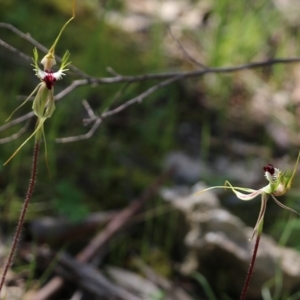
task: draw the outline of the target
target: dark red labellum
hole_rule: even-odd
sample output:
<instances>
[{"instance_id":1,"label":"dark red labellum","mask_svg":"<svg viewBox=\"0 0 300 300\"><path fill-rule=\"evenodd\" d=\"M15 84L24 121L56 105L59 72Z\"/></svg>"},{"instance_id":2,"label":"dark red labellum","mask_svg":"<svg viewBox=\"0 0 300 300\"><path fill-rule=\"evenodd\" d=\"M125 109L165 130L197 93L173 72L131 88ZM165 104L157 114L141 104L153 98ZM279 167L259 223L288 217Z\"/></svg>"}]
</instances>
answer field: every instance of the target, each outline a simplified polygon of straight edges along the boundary
<instances>
[{"instance_id":1,"label":"dark red labellum","mask_svg":"<svg viewBox=\"0 0 300 300\"><path fill-rule=\"evenodd\" d=\"M274 175L275 171L275 170L272 164L268 164L268 165L263 167L264 171L270 173L272 175Z\"/></svg>"},{"instance_id":2,"label":"dark red labellum","mask_svg":"<svg viewBox=\"0 0 300 300\"><path fill-rule=\"evenodd\" d=\"M45 82L48 89L51 90L51 89L55 83L56 82L56 78L52 75L53 71L51 70L47 70L45 71L47 75L44 77L43 81Z\"/></svg>"}]
</instances>

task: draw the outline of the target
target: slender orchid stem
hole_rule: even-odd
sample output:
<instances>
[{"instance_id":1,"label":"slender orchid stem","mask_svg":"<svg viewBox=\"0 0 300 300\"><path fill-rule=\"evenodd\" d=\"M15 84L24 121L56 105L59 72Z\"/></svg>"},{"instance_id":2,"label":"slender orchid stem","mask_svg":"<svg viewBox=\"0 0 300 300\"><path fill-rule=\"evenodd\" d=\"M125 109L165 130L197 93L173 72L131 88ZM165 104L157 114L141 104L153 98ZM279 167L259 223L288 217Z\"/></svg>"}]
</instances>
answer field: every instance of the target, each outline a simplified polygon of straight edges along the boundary
<instances>
[{"instance_id":1,"label":"slender orchid stem","mask_svg":"<svg viewBox=\"0 0 300 300\"><path fill-rule=\"evenodd\" d=\"M37 172L37 167L39 152L40 145L40 141L36 141L34 147L31 173L30 180L28 188L23 206L21 212L12 244L9 255L5 264L0 284L0 293L2 289L4 284L4 283L8 270L11 265L13 260L14 254L18 245L18 243L23 226L24 221L29 203L31 199L35 185Z\"/></svg>"},{"instance_id":2,"label":"slender orchid stem","mask_svg":"<svg viewBox=\"0 0 300 300\"><path fill-rule=\"evenodd\" d=\"M248 272L245 281L242 291L241 295L240 300L245 300L247 292L250 282L253 272L254 265L256 260L256 257L259 245L261 234L261 232L258 232L256 236L256 239L254 247L252 256L248 270Z\"/></svg>"}]
</instances>

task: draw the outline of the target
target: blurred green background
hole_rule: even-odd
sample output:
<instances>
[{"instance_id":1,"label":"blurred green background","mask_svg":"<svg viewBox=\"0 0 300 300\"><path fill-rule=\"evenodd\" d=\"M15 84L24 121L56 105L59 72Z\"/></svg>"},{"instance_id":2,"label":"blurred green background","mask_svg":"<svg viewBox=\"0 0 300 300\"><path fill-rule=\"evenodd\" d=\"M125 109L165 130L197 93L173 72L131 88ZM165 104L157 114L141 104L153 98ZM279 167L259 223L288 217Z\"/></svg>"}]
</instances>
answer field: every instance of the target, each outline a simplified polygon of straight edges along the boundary
<instances>
[{"instance_id":1,"label":"blurred green background","mask_svg":"<svg viewBox=\"0 0 300 300\"><path fill-rule=\"evenodd\" d=\"M183 178L171 180L168 184L192 184L201 179L209 185L221 185L225 179L236 178L230 164L245 165L245 174L234 183L240 187L249 182L247 167L259 163L266 164L273 160L291 169L299 147L299 97L300 70L297 64L270 66L266 68L226 74L211 74L182 81L159 90L139 104L134 105L118 114L106 119L90 139L71 143L56 144L54 138L79 135L89 131L81 122L87 116L82 104L83 99L87 100L95 112L99 114L136 96L159 81L155 80L129 84L117 84L79 87L59 102L53 116L45 125L48 148L49 173L42 151L39 164L38 179L27 220L43 216L63 216L76 222L92 212L120 209L126 206L150 184L165 168L165 159L171 152L178 151L203 161L212 171L190 180ZM124 75L134 75L172 71L189 71L199 68L188 60L168 31L168 26L191 56L205 65L212 67L231 66L248 62L266 60L278 57L291 57L299 55L299 21L274 1L182 1L188 12L195 10L198 14L195 19L173 18L170 11L157 10L151 13L146 8L146 0L143 13L137 13L130 1L108 1L85 0L78 3L76 19L69 24L57 46L56 53L62 57L66 49L70 50L72 63L89 75L97 77L110 77L107 66ZM182 259L176 250L178 246L176 212L169 212L167 220L159 209L166 209L166 205L158 196L148 209L155 209L155 213L144 217L143 224L135 234L122 237L127 241L124 247L112 247L110 259L116 264L124 265L124 260L129 250L138 251L146 261L165 275L170 275L174 261ZM51 46L58 32L71 13L71 1L0 0L0 21L12 24L47 47ZM4 168L2 164L34 129L34 120L30 121L28 132L17 140L0 146L0 196L1 222L6 224L5 235L13 232L29 179L33 140ZM29 63L1 46L0 51L0 124L4 124L5 120L38 83ZM278 240L284 229L288 213L270 202L266 218L266 231ZM221 202L250 226L254 226L259 205L259 200L244 209L244 203L231 203L228 194ZM5 28L0 28L0 38L31 57L33 46ZM299 211L300 205L297 197L299 181L296 177L293 189L284 203ZM67 76L55 85L55 94L79 77L70 71ZM256 188L265 184L263 174L259 172L249 187ZM287 243L300 250L300 243L295 229ZM7 137L19 130L23 124L0 133L0 138ZM30 102L16 113L15 117L27 113L31 108ZM218 170L218 160L224 157L226 169ZM136 14L143 17L139 28ZM130 18L135 26L126 25ZM161 5L167 1L156 1Z\"/></svg>"}]
</instances>

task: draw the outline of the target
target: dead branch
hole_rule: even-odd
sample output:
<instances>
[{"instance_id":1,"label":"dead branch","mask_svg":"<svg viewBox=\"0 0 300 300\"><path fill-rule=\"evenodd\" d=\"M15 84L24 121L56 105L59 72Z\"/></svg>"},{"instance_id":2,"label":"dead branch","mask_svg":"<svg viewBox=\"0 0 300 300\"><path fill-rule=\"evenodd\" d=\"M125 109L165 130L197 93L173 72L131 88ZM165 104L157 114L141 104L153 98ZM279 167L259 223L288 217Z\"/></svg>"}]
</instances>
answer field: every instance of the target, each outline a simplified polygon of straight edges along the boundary
<instances>
[{"instance_id":1,"label":"dead branch","mask_svg":"<svg viewBox=\"0 0 300 300\"><path fill-rule=\"evenodd\" d=\"M167 28L169 33L172 38L177 44L183 53L190 62L198 67L200 67L202 69L207 69L207 66L206 66L192 57L183 46L180 42L173 34L170 28L169 27Z\"/></svg>"},{"instance_id":2,"label":"dead branch","mask_svg":"<svg viewBox=\"0 0 300 300\"><path fill-rule=\"evenodd\" d=\"M32 111L28 113L9 122L1 126L0 127L0 132L1 132L13 126L23 122L33 117L34 115L33 111Z\"/></svg>"},{"instance_id":3,"label":"dead branch","mask_svg":"<svg viewBox=\"0 0 300 300\"><path fill-rule=\"evenodd\" d=\"M0 144L4 144L12 141L17 139L18 138L24 133L25 133L29 125L29 124L28 120L23 127L16 133L8 137L0 139Z\"/></svg>"},{"instance_id":4,"label":"dead branch","mask_svg":"<svg viewBox=\"0 0 300 300\"><path fill-rule=\"evenodd\" d=\"M78 141L85 140L91 138L100 125L102 121L100 118L97 118L90 130L85 134L81 135L68 137L62 138L57 138L55 141L58 143L65 143Z\"/></svg>"},{"instance_id":5,"label":"dead branch","mask_svg":"<svg viewBox=\"0 0 300 300\"><path fill-rule=\"evenodd\" d=\"M133 83L151 80L164 80L153 86L139 95L125 102L119 106L103 113L99 116L93 115L89 115L90 118L83 121L86 123L94 123L90 130L85 134L76 136L61 138L59 138L55 141L61 143L71 142L88 139L92 136L101 124L102 119L117 114L133 104L142 102L147 97L159 89L177 81L195 77L200 77L210 73L230 73L248 69L252 69L265 67L277 64L284 64L300 62L300 57L288 58L283 58L273 59L259 62L240 64L242 65L227 67L207 67L192 58L176 38L175 38L169 30L172 37L182 50L189 60L202 69L186 72L179 71L177 72L170 72L154 74L146 74L134 76L124 76L109 67L108 71L113 75L112 77L102 78L91 77L72 65L68 67L84 79L75 80L63 90L55 96L55 101L58 101L74 90L78 87L84 85L114 84L117 83ZM28 34L24 33L12 25L7 23L0 23L0 27L5 28L13 32L45 53L49 50L39 43ZM8 128L31 118L34 114L30 112L0 127L0 132ZM0 45L19 55L27 60L31 59L21 51L0 40ZM3 142L10 141L20 136L23 132L22 131L3 140ZM61 61L61 57L57 57L57 61Z\"/></svg>"},{"instance_id":6,"label":"dead branch","mask_svg":"<svg viewBox=\"0 0 300 300\"><path fill-rule=\"evenodd\" d=\"M137 96L131 99L117 107L111 110L102 113L100 117L96 117L94 113L94 119L85 119L84 121L89 123L93 121L95 122L90 131L87 133L83 135L76 136L56 139L56 142L62 143L71 142L87 139L91 137L97 129L104 118L106 118L116 114L122 111L128 107L136 103L140 103L147 97L159 89L181 79L183 75L178 75L178 76L168 79L159 83Z\"/></svg>"},{"instance_id":7,"label":"dead branch","mask_svg":"<svg viewBox=\"0 0 300 300\"><path fill-rule=\"evenodd\" d=\"M26 60L30 62L32 61L32 58L21 51L15 48L7 43L1 39L0 40L0 46L1 46L18 55L25 60Z\"/></svg>"}]
</instances>

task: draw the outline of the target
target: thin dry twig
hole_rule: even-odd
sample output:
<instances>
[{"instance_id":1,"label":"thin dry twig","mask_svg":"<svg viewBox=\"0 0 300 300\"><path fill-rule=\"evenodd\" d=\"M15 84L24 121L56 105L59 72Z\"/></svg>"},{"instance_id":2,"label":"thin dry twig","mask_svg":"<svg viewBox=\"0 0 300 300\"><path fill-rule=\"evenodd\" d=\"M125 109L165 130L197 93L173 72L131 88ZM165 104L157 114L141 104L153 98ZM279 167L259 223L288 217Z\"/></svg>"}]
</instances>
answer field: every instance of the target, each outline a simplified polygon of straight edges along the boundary
<instances>
[{"instance_id":1,"label":"thin dry twig","mask_svg":"<svg viewBox=\"0 0 300 300\"><path fill-rule=\"evenodd\" d=\"M34 112L32 111L28 113L9 122L1 126L0 127L0 132L1 132L8 129L13 126L23 122L26 121L34 116Z\"/></svg>"},{"instance_id":2,"label":"thin dry twig","mask_svg":"<svg viewBox=\"0 0 300 300\"><path fill-rule=\"evenodd\" d=\"M122 76L113 69L114 77L102 78L97 78L89 76L79 69L72 65L69 65L69 68L80 76L86 79L86 82L81 84L97 84L104 83L108 84L112 83L129 82L136 82L157 79L164 79L184 74L183 78L191 77L195 77L203 75L207 73L224 73L233 72L245 69L250 69L268 66L276 64L284 64L291 63L300 62L300 57L295 57L293 58L273 59L265 61L260 62L248 63L237 66L216 68L207 67L202 64L201 65L205 69L189 72L174 72L154 74L147 74L135 76ZM0 27L6 28L10 30L42 51L46 53L49 52L47 48L38 42L28 34L24 33L12 25L7 23L0 22ZM58 56L55 57L60 63L61 58Z\"/></svg>"},{"instance_id":3,"label":"thin dry twig","mask_svg":"<svg viewBox=\"0 0 300 300\"><path fill-rule=\"evenodd\" d=\"M300 62L300 57L295 57L291 58L280 58L257 62L241 64L236 66L222 67L208 67L204 69L185 72L180 71L176 72L170 72L154 74L147 74L135 76L122 76L103 78L95 78L91 77L87 83L100 84L110 84L126 82L138 82L152 80L157 80L166 79L178 76L182 76L182 79L198 77L208 74L215 73L230 73L248 69L253 69L265 67L278 64L283 64L296 63Z\"/></svg>"},{"instance_id":4,"label":"thin dry twig","mask_svg":"<svg viewBox=\"0 0 300 300\"><path fill-rule=\"evenodd\" d=\"M32 60L32 58L21 51L15 48L7 43L1 39L0 40L0 46L1 46L18 55L22 58L26 60L31 62Z\"/></svg>"},{"instance_id":5,"label":"thin dry twig","mask_svg":"<svg viewBox=\"0 0 300 300\"><path fill-rule=\"evenodd\" d=\"M139 95L131 99L119 106L106 112L102 113L100 117L95 116L94 112L94 118L88 119L83 120L88 123L94 121L94 124L88 133L82 135L70 137L56 139L56 142L61 143L73 142L90 138L101 124L102 120L106 118L116 114L122 111L128 107L136 103L140 103L147 97L159 89L172 83L181 79L182 75L177 76L158 83Z\"/></svg>"},{"instance_id":6,"label":"thin dry twig","mask_svg":"<svg viewBox=\"0 0 300 300\"><path fill-rule=\"evenodd\" d=\"M101 118L97 118L90 130L85 134L81 135L68 137L62 138L57 138L55 141L58 143L65 143L78 141L85 140L91 138L100 125L102 121Z\"/></svg>"},{"instance_id":7,"label":"thin dry twig","mask_svg":"<svg viewBox=\"0 0 300 300\"><path fill-rule=\"evenodd\" d=\"M27 41L33 45L38 49L46 53L48 52L48 49L44 46L31 37L32 36L28 33L25 33L18 29L14 26L13 25L8 23L0 22L0 27L8 29L23 39Z\"/></svg>"},{"instance_id":8,"label":"thin dry twig","mask_svg":"<svg viewBox=\"0 0 300 300\"><path fill-rule=\"evenodd\" d=\"M103 119L118 113L122 111L129 106L130 106L136 103L140 103L147 97L159 89L179 80L183 78L185 76L181 74L179 74L179 75L158 83L139 95L126 102L114 109L108 111L101 114L101 118Z\"/></svg>"},{"instance_id":9,"label":"thin dry twig","mask_svg":"<svg viewBox=\"0 0 300 300\"><path fill-rule=\"evenodd\" d=\"M127 83L125 82L133 83L152 80L160 80L167 79L175 77L180 76L184 79L203 76L207 74L216 73L230 73L244 70L249 69L255 69L269 66L279 64L285 64L296 63L300 62L300 57L295 57L291 58L281 58L268 60L257 62L241 64L236 66L222 67L208 67L204 69L185 72L184 71L170 72L151 74L146 74L134 76L126 76L120 75L113 77L104 77L102 78L90 77L87 79L83 79L78 81L77 85L87 85L91 84L95 85L100 84L104 84Z\"/></svg>"},{"instance_id":10,"label":"thin dry twig","mask_svg":"<svg viewBox=\"0 0 300 300\"><path fill-rule=\"evenodd\" d=\"M88 139L93 136L93 135L100 125L102 121L102 119L96 116L93 110L89 104L86 100L83 100L82 103L87 112L89 119L84 119L83 121L84 125L87 125L93 122L94 122L93 126L91 128L86 134L68 137L62 138L57 138L55 141L58 143L62 143L73 142Z\"/></svg>"},{"instance_id":11,"label":"thin dry twig","mask_svg":"<svg viewBox=\"0 0 300 300\"><path fill-rule=\"evenodd\" d=\"M137 76L123 76L108 78L94 78L78 80L73 81L70 85L55 96L55 100L57 101L61 99L79 86L91 84L109 83L130 82L137 82L146 80L161 79L168 79L153 86L144 92L115 108L105 112L95 119L85 120L87 122L96 122L99 118L103 119L109 116L119 113L129 106L141 101L159 89L177 81L189 78L204 76L205 74L214 73L231 73L233 72L264 67L276 64L283 64L300 62L300 57L294 57L296 58L282 59L276 59L253 63L249 63L231 67L215 68L209 68L202 70L187 72L176 72L156 74L148 74ZM0 132L33 116L33 113L31 112L0 127ZM62 138L55 140L60 143L71 142L86 139L92 136L89 131L87 134L78 137ZM97 124L96 129L101 125ZM95 132L93 128L92 134Z\"/></svg>"},{"instance_id":12,"label":"thin dry twig","mask_svg":"<svg viewBox=\"0 0 300 300\"><path fill-rule=\"evenodd\" d=\"M67 87L55 96L55 102L61 99L78 87L84 85L114 84L117 83L132 83L150 80L165 80L154 85L139 95L110 110L104 112L99 116L91 115L89 119L84 120L84 124L94 123L90 130L86 134L75 136L56 139L56 142L62 143L71 142L88 139L95 133L104 118L114 115L122 111L126 108L136 103L141 102L147 97L159 89L177 81L195 77L200 77L210 73L230 73L248 69L252 69L264 67L277 64L284 64L300 62L300 57L289 58L285 59L273 59L265 61L242 64L237 66L214 68L205 66L192 58L180 43L169 30L170 34L184 52L187 57L194 63L201 67L203 69L187 72L170 72L155 74L146 74L135 76L123 76L111 68L107 70L114 76L106 78L97 78L89 76L74 66L69 67L84 79L75 80ZM0 22L0 27L2 27L10 30L22 38L29 42L42 51L46 52L49 50L39 43L28 34L26 34L10 24ZM32 117L33 113L31 112L0 127L0 132L8 128ZM4 42L3 46L20 55L22 52L8 45ZM7 142L15 138L12 136L7 138ZM27 61L28 57L24 54L24 57ZM56 60L60 61L61 60L58 56Z\"/></svg>"},{"instance_id":13,"label":"thin dry twig","mask_svg":"<svg viewBox=\"0 0 300 300\"><path fill-rule=\"evenodd\" d=\"M203 69L207 69L207 66L206 66L192 57L183 46L180 42L173 34L170 28L171 27L167 27L169 33L172 38L177 44L180 48L189 61L193 63L195 65Z\"/></svg>"},{"instance_id":14,"label":"thin dry twig","mask_svg":"<svg viewBox=\"0 0 300 300\"><path fill-rule=\"evenodd\" d=\"M0 144L4 144L12 141L15 140L25 133L28 127L29 127L29 123L31 122L27 121L25 124L19 131L12 135L8 137L0 139Z\"/></svg>"},{"instance_id":15,"label":"thin dry twig","mask_svg":"<svg viewBox=\"0 0 300 300\"><path fill-rule=\"evenodd\" d=\"M89 84L88 80L84 80L84 79L82 80L75 80L68 86L60 92L54 97L55 101L57 101L64 97L68 94L72 92L75 89L80 86Z\"/></svg>"},{"instance_id":16,"label":"thin dry twig","mask_svg":"<svg viewBox=\"0 0 300 300\"><path fill-rule=\"evenodd\" d=\"M91 119L96 118L96 116L93 110L87 100L84 99L82 102L82 103L88 114Z\"/></svg>"},{"instance_id":17,"label":"thin dry twig","mask_svg":"<svg viewBox=\"0 0 300 300\"><path fill-rule=\"evenodd\" d=\"M273 59L265 61L253 63L247 63L236 67L214 68L206 67L205 65L195 60L188 54L184 48L180 43L174 36L170 30L169 31L174 40L178 43L180 47L191 60L195 63L201 66L204 70L197 71L184 73L185 77L196 76L200 76L206 73L211 73L232 72L244 69L249 69L273 65L276 64L282 64L298 62L300 61L300 57L297 57L285 59ZM114 77L104 78L95 78L88 75L73 65L69 65L69 68L83 78L88 79L86 84L93 83L107 83L130 82L135 82L148 80L155 79L162 79L169 78L183 73L181 72L174 72L158 74L148 74L136 76L123 76L121 75L111 68L107 70L114 75ZM0 22L0 27L2 27L10 30L19 36L23 39L29 42L37 48L42 51L46 53L48 52L48 48L47 48L38 42L33 38L28 33L26 34L15 27L12 24ZM58 56L55 57L60 63L61 58Z\"/></svg>"},{"instance_id":18,"label":"thin dry twig","mask_svg":"<svg viewBox=\"0 0 300 300\"><path fill-rule=\"evenodd\" d=\"M121 76L120 73L119 73L111 67L107 67L106 69L108 73L109 73L116 77Z\"/></svg>"}]
</instances>

